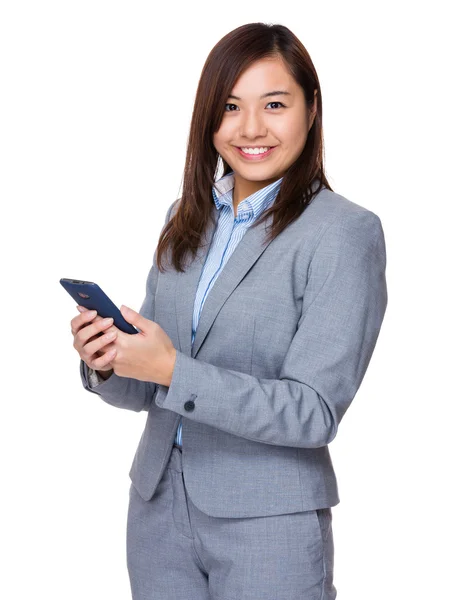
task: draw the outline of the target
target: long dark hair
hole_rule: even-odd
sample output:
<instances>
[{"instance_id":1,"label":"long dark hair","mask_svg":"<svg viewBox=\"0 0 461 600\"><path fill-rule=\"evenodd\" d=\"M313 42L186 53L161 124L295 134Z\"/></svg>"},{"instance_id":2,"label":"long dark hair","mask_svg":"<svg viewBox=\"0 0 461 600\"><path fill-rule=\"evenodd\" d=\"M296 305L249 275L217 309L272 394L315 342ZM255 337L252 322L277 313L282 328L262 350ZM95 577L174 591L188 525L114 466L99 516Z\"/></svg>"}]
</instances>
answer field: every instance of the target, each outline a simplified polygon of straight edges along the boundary
<instances>
[{"instance_id":1,"label":"long dark hair","mask_svg":"<svg viewBox=\"0 0 461 600\"><path fill-rule=\"evenodd\" d=\"M312 108L314 100L314 91L317 90L317 110L302 153L284 174L278 194L273 203L252 226L256 225L273 215L273 220L267 241L271 240L300 215L322 186L333 191L326 178L323 159L322 98L317 74L309 54L299 39L284 25L257 22L243 25L228 33L213 47L203 67L196 94L187 146L187 150L183 180L183 192L173 216L163 229L157 248L157 267L163 273L162 256L170 248L172 262L176 270L184 273L183 260L189 250L195 258L204 231L213 211L214 203L211 190L217 173L220 156L213 144L213 133L219 130L227 100L237 79L254 62L264 58L281 57L296 82L303 88L307 107ZM233 170L228 163L223 159L224 176ZM320 183L315 190L310 188L315 179Z\"/></svg>"}]
</instances>

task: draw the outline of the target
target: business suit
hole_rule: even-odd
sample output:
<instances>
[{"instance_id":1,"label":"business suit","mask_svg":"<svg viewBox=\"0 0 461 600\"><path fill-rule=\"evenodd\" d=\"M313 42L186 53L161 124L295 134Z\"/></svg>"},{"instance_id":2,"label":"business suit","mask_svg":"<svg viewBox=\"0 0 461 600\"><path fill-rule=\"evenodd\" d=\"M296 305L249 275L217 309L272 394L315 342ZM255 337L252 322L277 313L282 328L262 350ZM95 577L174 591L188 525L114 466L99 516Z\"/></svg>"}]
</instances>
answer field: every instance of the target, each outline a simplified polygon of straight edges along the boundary
<instances>
[{"instance_id":1,"label":"business suit","mask_svg":"<svg viewBox=\"0 0 461 600\"><path fill-rule=\"evenodd\" d=\"M132 485L130 493L149 503L165 480L165 467L180 459L172 446L180 416L183 422L181 468L187 493L202 517L235 519L308 513L337 505L339 498L336 480L327 445L334 439L340 422L358 390L373 352L387 305L385 273L386 259L384 236L379 217L372 212L323 187L300 217L270 243L264 242L266 222L248 230L215 283L205 302L193 346L190 337L194 293L215 228L216 212L205 233L204 244L194 262L182 274L171 270L161 274L153 261L140 314L159 323L172 340L178 353L170 387L113 376L93 390L88 386L88 367L81 361L82 384L113 405L136 411L148 410L146 426L130 470ZM177 204L173 203L166 218L170 218Z\"/></svg>"}]
</instances>

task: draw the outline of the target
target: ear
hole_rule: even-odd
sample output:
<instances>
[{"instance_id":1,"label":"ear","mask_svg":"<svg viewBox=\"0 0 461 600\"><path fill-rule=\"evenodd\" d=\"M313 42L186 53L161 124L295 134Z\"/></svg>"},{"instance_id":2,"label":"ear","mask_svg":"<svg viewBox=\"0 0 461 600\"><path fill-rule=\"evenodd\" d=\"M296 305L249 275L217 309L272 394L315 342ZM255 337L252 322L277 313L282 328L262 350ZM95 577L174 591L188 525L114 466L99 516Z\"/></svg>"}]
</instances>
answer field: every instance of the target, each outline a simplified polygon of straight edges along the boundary
<instances>
[{"instance_id":1,"label":"ear","mask_svg":"<svg viewBox=\"0 0 461 600\"><path fill-rule=\"evenodd\" d=\"M314 117L317 111L317 89L315 89L314 92L313 109L312 107L313 115Z\"/></svg>"},{"instance_id":2,"label":"ear","mask_svg":"<svg viewBox=\"0 0 461 600\"><path fill-rule=\"evenodd\" d=\"M312 126L313 122L314 122L317 111L317 89L315 89L314 92L314 97L312 107L310 108L309 115L309 131Z\"/></svg>"}]
</instances>

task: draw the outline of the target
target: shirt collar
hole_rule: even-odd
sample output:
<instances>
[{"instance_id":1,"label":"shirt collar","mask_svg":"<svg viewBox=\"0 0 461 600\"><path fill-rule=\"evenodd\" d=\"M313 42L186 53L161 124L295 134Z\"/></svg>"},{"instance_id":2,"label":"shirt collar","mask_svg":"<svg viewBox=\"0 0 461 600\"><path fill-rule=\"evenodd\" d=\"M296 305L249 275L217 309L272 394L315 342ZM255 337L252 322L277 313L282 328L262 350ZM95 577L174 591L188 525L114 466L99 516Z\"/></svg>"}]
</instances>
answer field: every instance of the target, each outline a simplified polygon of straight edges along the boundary
<instances>
[{"instance_id":1,"label":"shirt collar","mask_svg":"<svg viewBox=\"0 0 461 600\"><path fill-rule=\"evenodd\" d=\"M274 182L255 192L239 203L237 215L238 217L245 213L250 213L254 220L273 203L282 183L283 177ZM235 181L234 176L234 171L225 175L215 182L212 188L213 199L218 210L225 205L230 206L233 212L233 190Z\"/></svg>"}]
</instances>

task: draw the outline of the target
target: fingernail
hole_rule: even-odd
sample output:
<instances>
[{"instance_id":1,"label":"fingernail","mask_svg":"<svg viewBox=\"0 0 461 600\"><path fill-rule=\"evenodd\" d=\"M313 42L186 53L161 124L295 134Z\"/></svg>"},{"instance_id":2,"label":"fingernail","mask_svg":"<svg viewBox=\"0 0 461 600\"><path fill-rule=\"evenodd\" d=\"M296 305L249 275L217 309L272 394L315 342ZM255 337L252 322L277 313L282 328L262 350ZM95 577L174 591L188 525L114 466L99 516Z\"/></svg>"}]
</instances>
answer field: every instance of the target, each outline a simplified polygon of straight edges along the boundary
<instances>
[{"instance_id":1,"label":"fingernail","mask_svg":"<svg viewBox=\"0 0 461 600\"><path fill-rule=\"evenodd\" d=\"M103 324L107 324L112 323L113 319L114 318L109 317L111 318L107 318L103 319Z\"/></svg>"}]
</instances>

